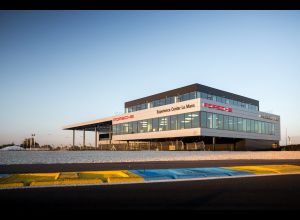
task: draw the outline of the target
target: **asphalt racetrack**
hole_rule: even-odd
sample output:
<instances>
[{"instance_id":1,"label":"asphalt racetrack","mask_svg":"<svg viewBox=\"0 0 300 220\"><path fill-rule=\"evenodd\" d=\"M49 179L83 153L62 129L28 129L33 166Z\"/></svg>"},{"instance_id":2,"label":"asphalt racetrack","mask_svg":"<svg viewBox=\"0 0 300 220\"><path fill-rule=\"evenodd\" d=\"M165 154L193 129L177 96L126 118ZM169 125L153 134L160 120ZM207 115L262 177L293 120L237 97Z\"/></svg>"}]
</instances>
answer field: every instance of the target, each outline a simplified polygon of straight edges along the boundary
<instances>
[{"instance_id":1,"label":"asphalt racetrack","mask_svg":"<svg viewBox=\"0 0 300 220\"><path fill-rule=\"evenodd\" d=\"M152 209L159 210L224 210L265 209L270 210L293 209L300 210L300 174L285 174L281 175L254 176L212 179L171 181L163 182L150 182L100 185L80 186L46 187L10 189L0 190L0 201L2 210L9 209L16 207L20 210L32 211L37 210L72 210L115 210L113 209L136 210ZM278 165L283 164L296 165L300 165L300 160L277 160L273 161L267 160L258 161L252 160L235 161L210 161L160 162L109 164L65 164L53 165L45 164L23 165L6 165L0 166L0 173L37 172L47 172L64 171L93 170L134 169L149 169L195 167L210 167L233 166L258 165Z\"/></svg>"}]
</instances>

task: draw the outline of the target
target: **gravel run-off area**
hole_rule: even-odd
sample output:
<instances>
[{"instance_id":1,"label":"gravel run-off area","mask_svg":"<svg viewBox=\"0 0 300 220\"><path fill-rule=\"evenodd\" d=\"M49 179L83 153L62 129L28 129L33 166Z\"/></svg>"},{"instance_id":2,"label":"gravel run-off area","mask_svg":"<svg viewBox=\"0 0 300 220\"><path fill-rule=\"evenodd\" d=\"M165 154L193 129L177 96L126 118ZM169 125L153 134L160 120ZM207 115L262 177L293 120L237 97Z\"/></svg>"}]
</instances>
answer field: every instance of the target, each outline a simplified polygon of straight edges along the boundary
<instances>
[{"instance_id":1,"label":"gravel run-off area","mask_svg":"<svg viewBox=\"0 0 300 220\"><path fill-rule=\"evenodd\" d=\"M122 162L136 162L159 161L184 161L207 160L248 160L255 159L262 160L291 159L300 159L300 151L246 151L213 151L215 152L209 151L0 151L0 165L11 164L45 164L68 163L99 163Z\"/></svg>"}]
</instances>

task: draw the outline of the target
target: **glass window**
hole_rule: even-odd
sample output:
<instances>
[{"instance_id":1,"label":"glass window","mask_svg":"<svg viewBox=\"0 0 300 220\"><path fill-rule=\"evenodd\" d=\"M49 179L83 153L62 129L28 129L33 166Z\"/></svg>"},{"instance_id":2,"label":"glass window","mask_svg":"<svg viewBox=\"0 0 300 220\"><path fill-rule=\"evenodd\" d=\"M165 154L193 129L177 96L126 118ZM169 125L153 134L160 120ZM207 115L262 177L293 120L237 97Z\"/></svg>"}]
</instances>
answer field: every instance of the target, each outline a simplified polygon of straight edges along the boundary
<instances>
[{"instance_id":1,"label":"glass window","mask_svg":"<svg viewBox=\"0 0 300 220\"><path fill-rule=\"evenodd\" d=\"M123 134L128 134L128 123L123 123Z\"/></svg>"},{"instance_id":2,"label":"glass window","mask_svg":"<svg viewBox=\"0 0 300 220\"><path fill-rule=\"evenodd\" d=\"M251 132L251 124L250 119L246 119L246 132Z\"/></svg>"},{"instance_id":3,"label":"glass window","mask_svg":"<svg viewBox=\"0 0 300 220\"><path fill-rule=\"evenodd\" d=\"M166 128L166 124L165 119L166 121L165 117L160 117L159 120L159 131L163 131L167 129L164 128Z\"/></svg>"},{"instance_id":4,"label":"glass window","mask_svg":"<svg viewBox=\"0 0 300 220\"><path fill-rule=\"evenodd\" d=\"M213 100L213 96L209 94L207 94L207 99L212 100Z\"/></svg>"},{"instance_id":5,"label":"glass window","mask_svg":"<svg viewBox=\"0 0 300 220\"><path fill-rule=\"evenodd\" d=\"M177 130L177 115L174 115L170 116L170 129L173 130Z\"/></svg>"},{"instance_id":6,"label":"glass window","mask_svg":"<svg viewBox=\"0 0 300 220\"><path fill-rule=\"evenodd\" d=\"M200 93L201 97L201 98L208 99L208 97L207 93L200 92L202 93Z\"/></svg>"},{"instance_id":7,"label":"glass window","mask_svg":"<svg viewBox=\"0 0 300 220\"><path fill-rule=\"evenodd\" d=\"M196 93L196 98L201 98L201 94L198 90Z\"/></svg>"},{"instance_id":8,"label":"glass window","mask_svg":"<svg viewBox=\"0 0 300 220\"><path fill-rule=\"evenodd\" d=\"M267 130L266 128L267 132L268 136L270 134L271 126L270 128L270 123L267 123Z\"/></svg>"},{"instance_id":9,"label":"glass window","mask_svg":"<svg viewBox=\"0 0 300 220\"><path fill-rule=\"evenodd\" d=\"M242 131L245 132L246 132L246 119L243 118L243 126Z\"/></svg>"},{"instance_id":10,"label":"glass window","mask_svg":"<svg viewBox=\"0 0 300 220\"><path fill-rule=\"evenodd\" d=\"M192 128L198 128L199 126L199 112L193 112L192 115Z\"/></svg>"},{"instance_id":11,"label":"glass window","mask_svg":"<svg viewBox=\"0 0 300 220\"><path fill-rule=\"evenodd\" d=\"M234 105L234 101L230 99L229 98L229 103L230 105Z\"/></svg>"},{"instance_id":12,"label":"glass window","mask_svg":"<svg viewBox=\"0 0 300 220\"><path fill-rule=\"evenodd\" d=\"M179 102L183 101L182 98L183 100L183 95L178 95L177 98L177 102Z\"/></svg>"},{"instance_id":13,"label":"glass window","mask_svg":"<svg viewBox=\"0 0 300 220\"><path fill-rule=\"evenodd\" d=\"M137 133L139 131L137 130L138 126L136 120L135 122L132 122L132 131L133 133Z\"/></svg>"},{"instance_id":14,"label":"glass window","mask_svg":"<svg viewBox=\"0 0 300 220\"><path fill-rule=\"evenodd\" d=\"M128 110L129 113L132 112L132 107L129 107Z\"/></svg>"},{"instance_id":15,"label":"glass window","mask_svg":"<svg viewBox=\"0 0 300 220\"><path fill-rule=\"evenodd\" d=\"M192 114L193 113L185 113L185 125L184 126L187 130L187 128L191 128Z\"/></svg>"},{"instance_id":16,"label":"glass window","mask_svg":"<svg viewBox=\"0 0 300 220\"><path fill-rule=\"evenodd\" d=\"M237 131L238 129L237 130L238 126L238 121L237 117L233 117L233 127L234 131Z\"/></svg>"},{"instance_id":17,"label":"glass window","mask_svg":"<svg viewBox=\"0 0 300 220\"><path fill-rule=\"evenodd\" d=\"M234 127L233 125L234 121L233 120L233 116L229 116L228 125L229 123L229 130L233 131Z\"/></svg>"},{"instance_id":18,"label":"glass window","mask_svg":"<svg viewBox=\"0 0 300 220\"><path fill-rule=\"evenodd\" d=\"M132 132L132 122L129 122L128 125L128 134L131 134Z\"/></svg>"},{"instance_id":19,"label":"glass window","mask_svg":"<svg viewBox=\"0 0 300 220\"><path fill-rule=\"evenodd\" d=\"M166 105L170 104L170 97L167 97L166 100Z\"/></svg>"},{"instance_id":20,"label":"glass window","mask_svg":"<svg viewBox=\"0 0 300 220\"><path fill-rule=\"evenodd\" d=\"M258 121L258 131L260 132L257 132L261 134L262 132L262 125L261 121Z\"/></svg>"},{"instance_id":21,"label":"glass window","mask_svg":"<svg viewBox=\"0 0 300 220\"><path fill-rule=\"evenodd\" d=\"M142 103L144 104L141 104L141 109L146 109L147 107L146 103Z\"/></svg>"},{"instance_id":22,"label":"glass window","mask_svg":"<svg viewBox=\"0 0 300 220\"><path fill-rule=\"evenodd\" d=\"M226 103L226 100L223 96L221 100L222 103Z\"/></svg>"},{"instance_id":23,"label":"glass window","mask_svg":"<svg viewBox=\"0 0 300 220\"><path fill-rule=\"evenodd\" d=\"M216 101L216 96L214 94L212 97L213 102L214 101Z\"/></svg>"},{"instance_id":24,"label":"glass window","mask_svg":"<svg viewBox=\"0 0 300 220\"><path fill-rule=\"evenodd\" d=\"M136 110L136 106L132 106L132 112L135 112Z\"/></svg>"},{"instance_id":25,"label":"glass window","mask_svg":"<svg viewBox=\"0 0 300 220\"><path fill-rule=\"evenodd\" d=\"M229 116L228 115L224 115L224 128L225 130L229 130Z\"/></svg>"},{"instance_id":26,"label":"glass window","mask_svg":"<svg viewBox=\"0 0 300 220\"><path fill-rule=\"evenodd\" d=\"M265 122L262 122L262 134L265 134Z\"/></svg>"},{"instance_id":27,"label":"glass window","mask_svg":"<svg viewBox=\"0 0 300 220\"><path fill-rule=\"evenodd\" d=\"M182 101L185 101L190 99L190 93L187 93L182 96Z\"/></svg>"},{"instance_id":28,"label":"glass window","mask_svg":"<svg viewBox=\"0 0 300 220\"><path fill-rule=\"evenodd\" d=\"M148 123L147 126L148 124L147 131L147 132L151 132L152 130L152 119L148 119L148 121L147 119Z\"/></svg>"},{"instance_id":29,"label":"glass window","mask_svg":"<svg viewBox=\"0 0 300 220\"><path fill-rule=\"evenodd\" d=\"M216 96L216 100L217 102L221 102L222 98L218 96Z\"/></svg>"},{"instance_id":30,"label":"glass window","mask_svg":"<svg viewBox=\"0 0 300 220\"><path fill-rule=\"evenodd\" d=\"M158 118L154 118L152 121L152 129L154 132L158 131L158 129L159 123Z\"/></svg>"},{"instance_id":31,"label":"glass window","mask_svg":"<svg viewBox=\"0 0 300 220\"><path fill-rule=\"evenodd\" d=\"M233 130L235 131L239 130L237 129L238 127L238 122L237 117L233 117Z\"/></svg>"},{"instance_id":32,"label":"glass window","mask_svg":"<svg viewBox=\"0 0 300 220\"><path fill-rule=\"evenodd\" d=\"M223 129L223 115L219 114L218 117L218 127L219 129Z\"/></svg>"},{"instance_id":33,"label":"glass window","mask_svg":"<svg viewBox=\"0 0 300 220\"><path fill-rule=\"evenodd\" d=\"M170 97L166 98L166 104L171 104L175 102L175 97Z\"/></svg>"},{"instance_id":34,"label":"glass window","mask_svg":"<svg viewBox=\"0 0 300 220\"><path fill-rule=\"evenodd\" d=\"M196 96L196 91L192 92L191 91L189 99L196 99L197 97L196 98L197 94Z\"/></svg>"},{"instance_id":35,"label":"glass window","mask_svg":"<svg viewBox=\"0 0 300 220\"><path fill-rule=\"evenodd\" d=\"M207 113L203 111L201 111L201 127L206 128L207 126L207 114L206 116Z\"/></svg>"},{"instance_id":36,"label":"glass window","mask_svg":"<svg viewBox=\"0 0 300 220\"><path fill-rule=\"evenodd\" d=\"M255 124L254 120L251 120L251 132L254 133L255 131Z\"/></svg>"},{"instance_id":37,"label":"glass window","mask_svg":"<svg viewBox=\"0 0 300 220\"><path fill-rule=\"evenodd\" d=\"M119 134L123 134L123 124L119 124Z\"/></svg>"},{"instance_id":38,"label":"glass window","mask_svg":"<svg viewBox=\"0 0 300 220\"><path fill-rule=\"evenodd\" d=\"M255 133L258 133L258 121L255 120Z\"/></svg>"},{"instance_id":39,"label":"glass window","mask_svg":"<svg viewBox=\"0 0 300 220\"><path fill-rule=\"evenodd\" d=\"M148 120L141 120L143 121L139 121L139 133L143 133L149 131L147 130L148 128Z\"/></svg>"},{"instance_id":40,"label":"glass window","mask_svg":"<svg viewBox=\"0 0 300 220\"><path fill-rule=\"evenodd\" d=\"M213 114L213 128L218 128L218 114L214 113Z\"/></svg>"},{"instance_id":41,"label":"glass window","mask_svg":"<svg viewBox=\"0 0 300 220\"><path fill-rule=\"evenodd\" d=\"M179 116L178 114L178 129L184 129L185 119L185 115L184 114L180 114Z\"/></svg>"},{"instance_id":42,"label":"glass window","mask_svg":"<svg viewBox=\"0 0 300 220\"><path fill-rule=\"evenodd\" d=\"M165 105L166 103L166 99L162 98L164 99L160 99L159 102L159 106Z\"/></svg>"},{"instance_id":43,"label":"glass window","mask_svg":"<svg viewBox=\"0 0 300 220\"><path fill-rule=\"evenodd\" d=\"M238 118L238 131L241 131L239 132L243 131L243 119L242 118Z\"/></svg>"},{"instance_id":44,"label":"glass window","mask_svg":"<svg viewBox=\"0 0 300 220\"><path fill-rule=\"evenodd\" d=\"M164 131L169 130L169 116L165 117L163 117L159 118L159 129L160 131Z\"/></svg>"},{"instance_id":45,"label":"glass window","mask_svg":"<svg viewBox=\"0 0 300 220\"><path fill-rule=\"evenodd\" d=\"M120 131L120 124L117 124L116 127L116 133L118 136L121 132Z\"/></svg>"},{"instance_id":46,"label":"glass window","mask_svg":"<svg viewBox=\"0 0 300 220\"><path fill-rule=\"evenodd\" d=\"M116 134L116 125L114 125L112 126L113 130L113 134Z\"/></svg>"},{"instance_id":47,"label":"glass window","mask_svg":"<svg viewBox=\"0 0 300 220\"><path fill-rule=\"evenodd\" d=\"M271 127L272 131L271 134L274 135L275 133L275 124L272 123L272 129Z\"/></svg>"},{"instance_id":48,"label":"glass window","mask_svg":"<svg viewBox=\"0 0 300 220\"><path fill-rule=\"evenodd\" d=\"M225 101L226 104L230 104L230 100L226 98Z\"/></svg>"},{"instance_id":49,"label":"glass window","mask_svg":"<svg viewBox=\"0 0 300 220\"><path fill-rule=\"evenodd\" d=\"M213 122L212 113L207 113L207 128L212 128L213 126Z\"/></svg>"}]
</instances>

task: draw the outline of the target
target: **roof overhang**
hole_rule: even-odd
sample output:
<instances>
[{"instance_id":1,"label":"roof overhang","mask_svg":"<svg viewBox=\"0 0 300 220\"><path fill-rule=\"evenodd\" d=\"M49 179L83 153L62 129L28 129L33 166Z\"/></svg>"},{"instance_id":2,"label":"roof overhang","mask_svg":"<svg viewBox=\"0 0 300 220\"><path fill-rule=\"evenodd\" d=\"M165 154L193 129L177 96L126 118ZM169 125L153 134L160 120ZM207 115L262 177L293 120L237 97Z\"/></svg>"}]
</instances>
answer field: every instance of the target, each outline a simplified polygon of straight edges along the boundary
<instances>
[{"instance_id":1,"label":"roof overhang","mask_svg":"<svg viewBox=\"0 0 300 220\"><path fill-rule=\"evenodd\" d=\"M73 124L64 126L63 129L64 130L95 130L95 128L104 127L112 125L112 118L114 117L106 117L108 118L103 118L90 121Z\"/></svg>"}]
</instances>

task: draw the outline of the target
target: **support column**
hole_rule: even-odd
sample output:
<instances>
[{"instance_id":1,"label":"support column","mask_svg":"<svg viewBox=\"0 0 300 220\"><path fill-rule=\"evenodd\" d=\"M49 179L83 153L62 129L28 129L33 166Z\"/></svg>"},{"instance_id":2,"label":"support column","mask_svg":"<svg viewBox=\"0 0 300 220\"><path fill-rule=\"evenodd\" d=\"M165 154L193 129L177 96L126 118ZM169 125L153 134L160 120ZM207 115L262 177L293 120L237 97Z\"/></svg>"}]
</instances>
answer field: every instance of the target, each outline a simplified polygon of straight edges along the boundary
<instances>
[{"instance_id":1,"label":"support column","mask_svg":"<svg viewBox=\"0 0 300 220\"><path fill-rule=\"evenodd\" d=\"M83 129L83 147L85 147L85 129Z\"/></svg>"},{"instance_id":2,"label":"support column","mask_svg":"<svg viewBox=\"0 0 300 220\"><path fill-rule=\"evenodd\" d=\"M112 124L109 129L109 143L111 146L112 138Z\"/></svg>"},{"instance_id":3,"label":"support column","mask_svg":"<svg viewBox=\"0 0 300 220\"><path fill-rule=\"evenodd\" d=\"M73 130L73 148L75 145L75 130Z\"/></svg>"},{"instance_id":4,"label":"support column","mask_svg":"<svg viewBox=\"0 0 300 220\"><path fill-rule=\"evenodd\" d=\"M95 127L95 149L97 146L97 127Z\"/></svg>"},{"instance_id":5,"label":"support column","mask_svg":"<svg viewBox=\"0 0 300 220\"><path fill-rule=\"evenodd\" d=\"M215 151L215 137L213 137L213 151Z\"/></svg>"}]
</instances>

